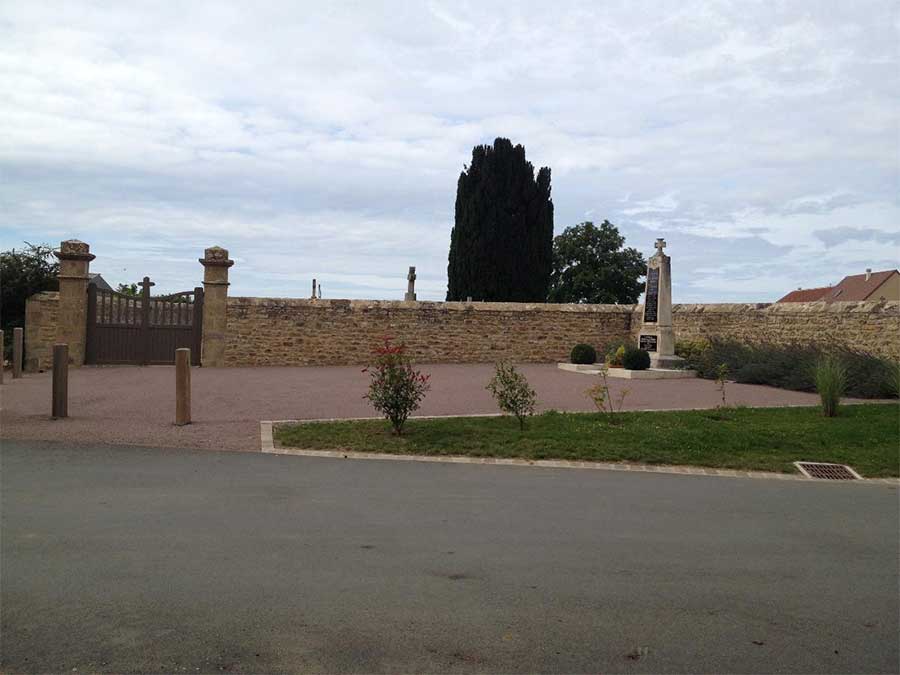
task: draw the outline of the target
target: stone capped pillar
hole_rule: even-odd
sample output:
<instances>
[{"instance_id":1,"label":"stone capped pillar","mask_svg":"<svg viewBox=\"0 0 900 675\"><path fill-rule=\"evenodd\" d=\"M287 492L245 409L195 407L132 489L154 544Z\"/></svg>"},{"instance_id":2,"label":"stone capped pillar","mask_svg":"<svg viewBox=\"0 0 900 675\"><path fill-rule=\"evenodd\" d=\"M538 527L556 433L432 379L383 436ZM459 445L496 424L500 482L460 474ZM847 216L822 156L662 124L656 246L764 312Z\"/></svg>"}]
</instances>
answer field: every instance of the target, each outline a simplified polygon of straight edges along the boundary
<instances>
[{"instance_id":1,"label":"stone capped pillar","mask_svg":"<svg viewBox=\"0 0 900 675\"><path fill-rule=\"evenodd\" d=\"M209 367L220 367L225 365L226 324L227 308L228 269L235 263L229 259L227 250L217 246L205 249L204 257L199 260L204 267L204 281L203 331L202 338L201 365Z\"/></svg>"},{"instance_id":2,"label":"stone capped pillar","mask_svg":"<svg viewBox=\"0 0 900 675\"><path fill-rule=\"evenodd\" d=\"M59 251L53 253L59 260L59 290L58 313L57 342L68 344L69 361L72 366L79 367L84 364L86 343L87 313L87 289L89 281L89 264L95 257L90 251L89 244L76 240L67 240L61 242Z\"/></svg>"}]
</instances>

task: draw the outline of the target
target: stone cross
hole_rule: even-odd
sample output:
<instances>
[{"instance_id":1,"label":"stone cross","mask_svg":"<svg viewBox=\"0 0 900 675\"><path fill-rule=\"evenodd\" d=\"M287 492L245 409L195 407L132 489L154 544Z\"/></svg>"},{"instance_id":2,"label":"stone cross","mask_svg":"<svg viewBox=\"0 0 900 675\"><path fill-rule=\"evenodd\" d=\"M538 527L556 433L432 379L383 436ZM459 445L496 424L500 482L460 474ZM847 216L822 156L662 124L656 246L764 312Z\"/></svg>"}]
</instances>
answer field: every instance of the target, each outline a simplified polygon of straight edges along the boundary
<instances>
[{"instance_id":1,"label":"stone cross","mask_svg":"<svg viewBox=\"0 0 900 675\"><path fill-rule=\"evenodd\" d=\"M403 301L416 301L415 285L416 275L416 270L415 266L410 266L407 278L408 282L408 288Z\"/></svg>"},{"instance_id":2,"label":"stone cross","mask_svg":"<svg viewBox=\"0 0 900 675\"><path fill-rule=\"evenodd\" d=\"M651 368L671 369L683 360L674 354L674 332L672 316L671 258L662 252L666 245L665 238L657 238L654 245L657 251L648 261L647 278L644 304L643 325L639 335L639 346L651 353Z\"/></svg>"}]
</instances>

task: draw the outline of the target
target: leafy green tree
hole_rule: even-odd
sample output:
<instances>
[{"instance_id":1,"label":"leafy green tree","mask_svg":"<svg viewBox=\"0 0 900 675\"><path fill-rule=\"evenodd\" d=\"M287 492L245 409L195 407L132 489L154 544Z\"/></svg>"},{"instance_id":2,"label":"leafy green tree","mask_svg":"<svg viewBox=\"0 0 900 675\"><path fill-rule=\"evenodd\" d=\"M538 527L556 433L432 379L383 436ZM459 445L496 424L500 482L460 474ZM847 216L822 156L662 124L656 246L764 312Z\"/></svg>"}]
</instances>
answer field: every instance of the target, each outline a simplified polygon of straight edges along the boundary
<instances>
[{"instance_id":1,"label":"leafy green tree","mask_svg":"<svg viewBox=\"0 0 900 675\"><path fill-rule=\"evenodd\" d=\"M633 248L624 248L625 239L614 225L605 219L598 229L592 222L584 222L566 229L553 240L553 270L548 301L560 303L636 303L643 290L641 279L646 273L647 262L639 251Z\"/></svg>"},{"instance_id":2,"label":"leafy green tree","mask_svg":"<svg viewBox=\"0 0 900 675\"><path fill-rule=\"evenodd\" d=\"M58 290L58 262L53 256L53 249L47 244L35 245L25 242L25 249L12 249L0 252L0 324L4 330L6 357L10 356L12 341L12 328L25 326L25 300L33 294L45 291Z\"/></svg>"},{"instance_id":3,"label":"leafy green tree","mask_svg":"<svg viewBox=\"0 0 900 675\"><path fill-rule=\"evenodd\" d=\"M524 147L498 137L492 145L480 145L473 149L471 165L459 175L455 211L455 224L452 231L449 255L447 300L464 300L468 298L491 301L542 302L546 300L552 266L553 210L550 168L544 167L535 174L533 165L526 160Z\"/></svg>"},{"instance_id":4,"label":"leafy green tree","mask_svg":"<svg viewBox=\"0 0 900 675\"><path fill-rule=\"evenodd\" d=\"M117 289L116 289L119 293L130 296L139 296L141 293L136 283L127 284L119 283Z\"/></svg>"}]
</instances>

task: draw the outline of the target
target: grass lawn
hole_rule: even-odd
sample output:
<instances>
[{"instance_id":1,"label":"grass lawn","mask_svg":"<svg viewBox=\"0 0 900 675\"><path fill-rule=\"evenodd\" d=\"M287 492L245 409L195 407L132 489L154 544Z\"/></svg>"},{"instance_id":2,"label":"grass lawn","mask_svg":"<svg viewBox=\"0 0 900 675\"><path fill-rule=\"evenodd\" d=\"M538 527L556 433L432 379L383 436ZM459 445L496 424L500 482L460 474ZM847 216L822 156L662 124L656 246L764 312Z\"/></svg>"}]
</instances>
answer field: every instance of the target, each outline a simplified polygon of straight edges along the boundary
<instances>
[{"instance_id":1,"label":"grass lawn","mask_svg":"<svg viewBox=\"0 0 900 675\"><path fill-rule=\"evenodd\" d=\"M401 454L486 456L507 458L617 461L785 472L795 472L792 461L810 460L850 464L865 477L900 476L900 407L895 404L843 405L837 418L823 418L819 407L785 408L743 408L701 411L627 412L614 415L549 412L529 419L525 431L521 432L514 417L467 417L409 420L402 437L391 435L388 422L381 420L330 422L280 425L275 430L275 440L282 445L307 449L334 449Z\"/></svg>"}]
</instances>

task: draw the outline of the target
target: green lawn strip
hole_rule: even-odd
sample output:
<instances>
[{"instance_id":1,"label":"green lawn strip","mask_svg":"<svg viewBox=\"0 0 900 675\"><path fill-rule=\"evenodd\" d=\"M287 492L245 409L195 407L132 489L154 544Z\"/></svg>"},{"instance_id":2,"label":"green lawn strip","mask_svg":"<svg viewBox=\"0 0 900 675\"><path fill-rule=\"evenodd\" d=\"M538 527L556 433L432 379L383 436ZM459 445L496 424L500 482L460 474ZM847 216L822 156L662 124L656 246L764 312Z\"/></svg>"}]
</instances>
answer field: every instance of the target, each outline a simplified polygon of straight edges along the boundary
<instances>
[{"instance_id":1,"label":"green lawn strip","mask_svg":"<svg viewBox=\"0 0 900 675\"><path fill-rule=\"evenodd\" d=\"M392 436L387 421L373 420L277 425L274 438L283 446L310 449L333 449L400 454L455 455L509 458L615 461L785 472L796 472L791 463L800 460L847 463L865 477L900 476L900 408L895 404L867 404L842 407L838 418L825 418L817 407L789 408L747 408L701 411L630 412L610 416L593 413L547 413L530 418L523 433L513 417L463 417L408 420L403 437Z\"/></svg>"}]
</instances>

